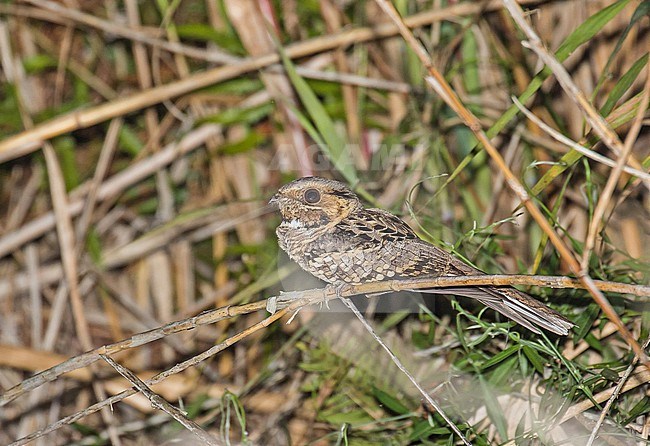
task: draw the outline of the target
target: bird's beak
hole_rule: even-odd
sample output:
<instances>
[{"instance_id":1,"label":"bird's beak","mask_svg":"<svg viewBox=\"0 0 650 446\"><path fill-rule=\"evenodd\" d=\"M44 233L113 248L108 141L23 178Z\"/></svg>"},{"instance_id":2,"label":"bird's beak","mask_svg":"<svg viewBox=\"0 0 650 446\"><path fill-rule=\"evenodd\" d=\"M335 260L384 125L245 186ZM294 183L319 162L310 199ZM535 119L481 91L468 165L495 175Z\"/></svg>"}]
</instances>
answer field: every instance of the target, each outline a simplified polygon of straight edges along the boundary
<instances>
[{"instance_id":1,"label":"bird's beak","mask_svg":"<svg viewBox=\"0 0 650 446\"><path fill-rule=\"evenodd\" d=\"M274 207L275 208L279 208L279 201L281 197L280 197L278 193L277 193L273 195L269 201L268 204Z\"/></svg>"}]
</instances>

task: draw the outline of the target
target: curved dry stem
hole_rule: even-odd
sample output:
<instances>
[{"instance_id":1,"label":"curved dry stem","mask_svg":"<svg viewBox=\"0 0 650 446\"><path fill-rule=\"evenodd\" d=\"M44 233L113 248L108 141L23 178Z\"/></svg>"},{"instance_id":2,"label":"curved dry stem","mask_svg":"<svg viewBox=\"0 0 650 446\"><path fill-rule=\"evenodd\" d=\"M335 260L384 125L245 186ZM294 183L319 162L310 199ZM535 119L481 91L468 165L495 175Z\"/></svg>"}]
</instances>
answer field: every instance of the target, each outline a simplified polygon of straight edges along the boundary
<instances>
[{"instance_id":1,"label":"curved dry stem","mask_svg":"<svg viewBox=\"0 0 650 446\"><path fill-rule=\"evenodd\" d=\"M466 108L444 77L433 65L431 58L424 47L415 37L392 4L387 0L375 0L381 8L398 27L402 36L408 45L413 50L429 73L426 80L441 98L455 111L465 124L474 134L503 174L509 186L522 202L532 217L552 243L560 255L567 263L570 269L580 280L609 319L613 321L617 326L621 335L650 371L650 360L633 336L618 316L609 302L595 285L593 280L581 267L576 257L565 243L553 229L542 213L532 200L524 187L507 165L501 155L483 129L479 120L470 110ZM517 4L513 8L521 9Z\"/></svg>"},{"instance_id":2,"label":"curved dry stem","mask_svg":"<svg viewBox=\"0 0 650 446\"><path fill-rule=\"evenodd\" d=\"M364 294L375 294L384 292L451 287L468 287L484 285L506 286L523 285L570 289L584 289L585 285L580 280L560 276L494 275L481 275L476 276L424 278L385 281L346 286L341 289L336 289L331 287L284 293L266 300L237 306L230 306L208 311L192 317L170 323L154 329L139 333L118 342L99 347L69 359L51 368L41 372L21 382L0 395L0 408L27 392L56 379L62 375L87 366L99 360L101 355L112 355L118 352L141 346L160 339L171 334L191 330L200 326L211 324L239 315L247 314L267 308L271 312L275 313L277 308L289 303L290 308L298 308L316 302L320 303L340 297L347 297ZM594 285L604 291L629 294L650 298L650 286L625 284L603 281L595 281Z\"/></svg>"},{"instance_id":3,"label":"curved dry stem","mask_svg":"<svg viewBox=\"0 0 650 446\"><path fill-rule=\"evenodd\" d=\"M487 285L532 285L559 288L584 288L584 284L578 280L564 277L547 276L503 275L483 275L479 276L451 277L384 281L340 288L330 287L288 293L263 301L237 306L229 306L205 312L193 317L173 322L151 330L136 334L124 340L95 349L69 359L51 368L41 372L23 381L0 395L0 408L28 392L67 373L89 366L106 356L112 355L121 351L141 346L175 333L189 330L236 316L255 312L270 306L272 301L282 299L288 301L288 305L260 322L202 353L179 364L147 381L146 385L150 386L203 361L286 315L296 311L307 305L324 302L341 297L384 292L416 289ZM18 440L12 444L21 445L40 437L115 403L135 393L135 389L129 389L62 419L40 430ZM630 285L599 281L594 284L602 289L633 294L639 296L650 296L650 286Z\"/></svg>"},{"instance_id":4,"label":"curved dry stem","mask_svg":"<svg viewBox=\"0 0 650 446\"><path fill-rule=\"evenodd\" d=\"M524 106L514 95L512 98L513 102L522 113L554 139L559 142L575 150L585 156L593 160L615 169L617 162L600 154L581 145L555 130L545 123ZM645 180L650 180L650 174L639 170L627 165L623 165L623 171L629 174Z\"/></svg>"}]
</instances>

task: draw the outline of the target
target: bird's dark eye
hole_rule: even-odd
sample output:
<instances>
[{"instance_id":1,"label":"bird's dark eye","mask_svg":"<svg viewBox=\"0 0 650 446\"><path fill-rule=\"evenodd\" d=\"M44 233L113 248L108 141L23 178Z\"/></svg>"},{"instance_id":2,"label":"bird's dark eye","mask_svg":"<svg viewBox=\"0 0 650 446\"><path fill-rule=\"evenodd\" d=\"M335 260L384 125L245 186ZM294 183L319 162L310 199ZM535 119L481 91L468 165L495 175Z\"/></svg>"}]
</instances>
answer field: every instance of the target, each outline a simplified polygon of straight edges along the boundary
<instances>
[{"instance_id":1,"label":"bird's dark eye","mask_svg":"<svg viewBox=\"0 0 650 446\"><path fill-rule=\"evenodd\" d=\"M312 189L308 189L304 192L304 196L305 202L306 202L310 204L314 204L318 203L321 199L321 195L320 192L316 189L310 188Z\"/></svg>"}]
</instances>

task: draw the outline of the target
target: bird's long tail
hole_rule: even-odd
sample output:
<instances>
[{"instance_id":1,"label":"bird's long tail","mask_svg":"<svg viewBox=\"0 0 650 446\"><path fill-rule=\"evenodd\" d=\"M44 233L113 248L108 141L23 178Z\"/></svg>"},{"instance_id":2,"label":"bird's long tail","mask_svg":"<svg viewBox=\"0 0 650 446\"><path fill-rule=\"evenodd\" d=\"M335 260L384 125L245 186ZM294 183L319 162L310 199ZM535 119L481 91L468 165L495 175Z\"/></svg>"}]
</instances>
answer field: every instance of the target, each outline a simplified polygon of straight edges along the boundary
<instances>
[{"instance_id":1,"label":"bird's long tail","mask_svg":"<svg viewBox=\"0 0 650 446\"><path fill-rule=\"evenodd\" d=\"M464 287L418 290L416 291L439 294L451 294L473 298L536 333L540 333L540 327L559 335L567 335L569 330L576 325L554 310L526 294L513 288L507 287L480 287L474 288Z\"/></svg>"}]
</instances>

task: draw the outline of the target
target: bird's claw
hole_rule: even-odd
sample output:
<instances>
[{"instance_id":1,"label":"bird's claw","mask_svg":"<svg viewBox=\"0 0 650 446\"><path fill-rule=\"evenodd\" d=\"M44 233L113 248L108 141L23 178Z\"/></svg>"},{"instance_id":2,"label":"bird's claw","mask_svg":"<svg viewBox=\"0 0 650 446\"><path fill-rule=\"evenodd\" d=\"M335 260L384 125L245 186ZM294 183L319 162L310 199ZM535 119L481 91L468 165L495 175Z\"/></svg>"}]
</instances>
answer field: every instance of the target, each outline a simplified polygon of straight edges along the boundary
<instances>
[{"instance_id":1,"label":"bird's claw","mask_svg":"<svg viewBox=\"0 0 650 446\"><path fill-rule=\"evenodd\" d=\"M279 310L285 308L291 304L295 300L302 296L300 294L294 291L285 292L281 290L279 296L274 296L269 298L266 305L266 309L269 313L273 314Z\"/></svg>"}]
</instances>

